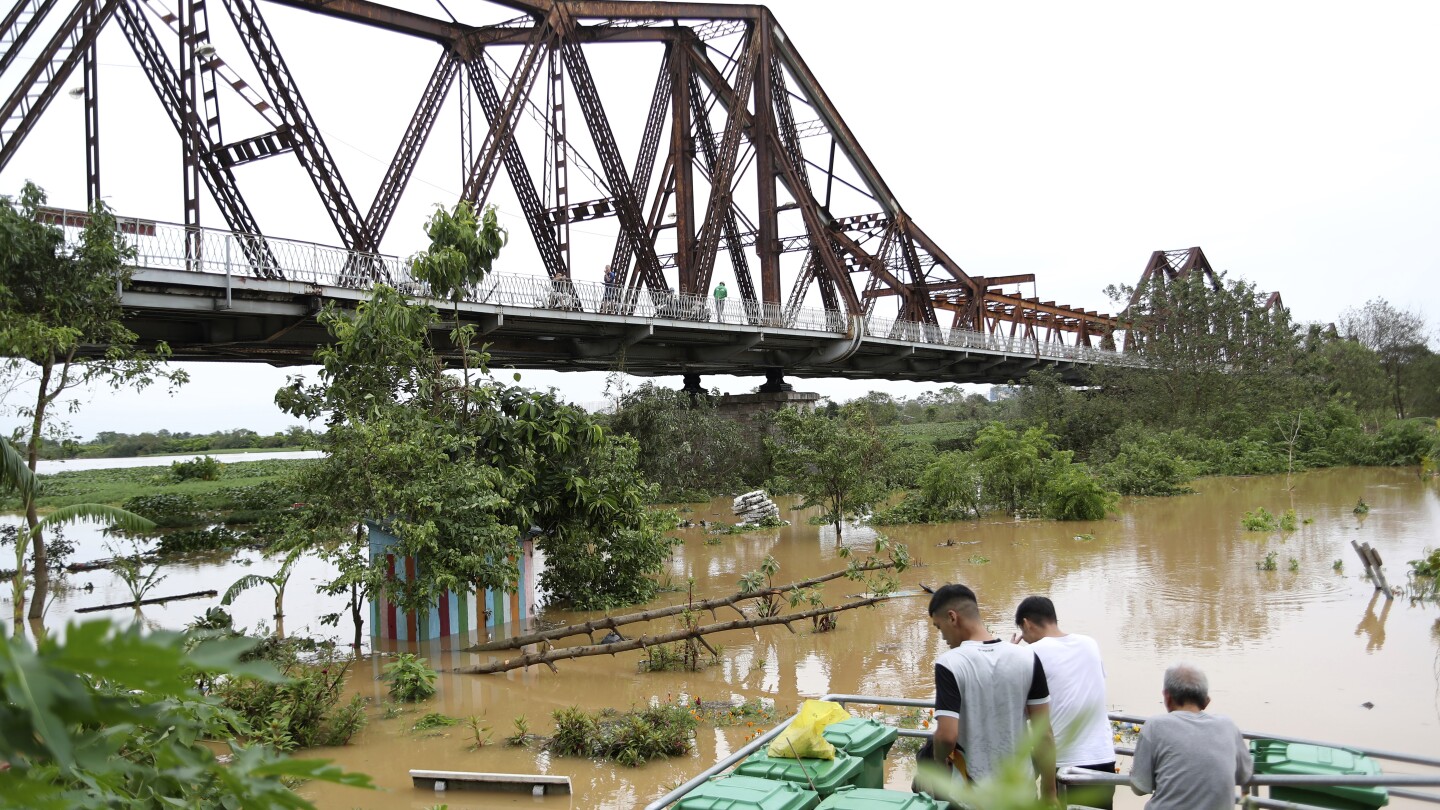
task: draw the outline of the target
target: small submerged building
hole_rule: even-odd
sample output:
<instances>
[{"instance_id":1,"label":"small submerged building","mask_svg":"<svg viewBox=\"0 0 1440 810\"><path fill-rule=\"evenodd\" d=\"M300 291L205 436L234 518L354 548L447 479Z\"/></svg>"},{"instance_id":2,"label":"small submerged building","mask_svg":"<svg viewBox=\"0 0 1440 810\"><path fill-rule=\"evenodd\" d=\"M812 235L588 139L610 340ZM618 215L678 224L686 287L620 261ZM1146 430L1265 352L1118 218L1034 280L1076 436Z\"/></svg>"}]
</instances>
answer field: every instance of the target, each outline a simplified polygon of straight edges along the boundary
<instances>
[{"instance_id":1,"label":"small submerged building","mask_svg":"<svg viewBox=\"0 0 1440 810\"><path fill-rule=\"evenodd\" d=\"M535 612L536 555L534 536L521 537L521 551L516 562L520 573L516 588L512 590L488 589L477 586L467 590L442 592L425 610L404 611L380 594L372 596L370 622L371 636L377 648L393 646L393 642L438 642L441 648L455 649L472 643L525 632ZM418 570L415 556L395 554L398 539L378 523L367 521L369 532L369 556L372 564L379 560L390 578L406 581Z\"/></svg>"}]
</instances>

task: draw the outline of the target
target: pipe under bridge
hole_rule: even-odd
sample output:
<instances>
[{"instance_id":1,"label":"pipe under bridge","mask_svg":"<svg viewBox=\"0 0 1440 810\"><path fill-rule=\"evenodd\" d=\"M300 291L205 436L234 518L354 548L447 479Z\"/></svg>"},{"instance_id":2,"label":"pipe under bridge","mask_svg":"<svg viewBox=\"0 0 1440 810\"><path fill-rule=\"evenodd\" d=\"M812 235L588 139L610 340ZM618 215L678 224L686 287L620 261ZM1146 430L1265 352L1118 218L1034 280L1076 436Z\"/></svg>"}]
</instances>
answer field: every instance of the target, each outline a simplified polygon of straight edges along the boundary
<instances>
[{"instance_id":1,"label":"pipe under bridge","mask_svg":"<svg viewBox=\"0 0 1440 810\"><path fill-rule=\"evenodd\" d=\"M475 325L497 368L617 371L640 375L723 374L953 382L1002 383L1020 378L1036 367L1053 367L1068 382L1082 382L1085 367L1104 362L1128 362L1123 353L1033 337L985 333L915 321L850 315L840 310L781 307L731 298L721 310L708 295L654 294L618 285L493 272L458 305L461 320ZM310 365L315 349L330 339L315 317L328 302L351 307L368 297L373 282L351 271L362 264L406 293L427 301L425 286L411 278L405 259L298 241L265 237L267 264L279 273L257 275L250 243L253 235L121 217L118 226L136 252L132 282L121 292L126 324L147 349L165 341L176 360ZM76 239L88 215L51 209L45 217ZM433 335L442 352L449 352L447 324ZM430 300L445 313L451 311L451 302Z\"/></svg>"}]
</instances>

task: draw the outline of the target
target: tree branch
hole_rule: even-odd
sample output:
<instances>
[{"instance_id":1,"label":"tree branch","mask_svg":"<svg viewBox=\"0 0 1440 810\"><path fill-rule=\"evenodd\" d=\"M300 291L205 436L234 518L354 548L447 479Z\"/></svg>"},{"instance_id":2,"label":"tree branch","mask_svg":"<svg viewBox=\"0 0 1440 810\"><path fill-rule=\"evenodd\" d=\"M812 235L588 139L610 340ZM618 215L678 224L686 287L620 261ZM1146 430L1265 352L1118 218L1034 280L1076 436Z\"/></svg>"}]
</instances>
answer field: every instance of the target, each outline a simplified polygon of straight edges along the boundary
<instances>
[{"instance_id":1,"label":"tree branch","mask_svg":"<svg viewBox=\"0 0 1440 810\"><path fill-rule=\"evenodd\" d=\"M703 636L711 633L781 624L794 631L791 622L871 605L892 598L891 596L876 596L832 607L824 607L787 615L737 620L678 630L654 636L647 636L606 644L569 647L528 654L480 665L457 668L451 671L463 674L491 674L544 663L555 672L554 661L629 651Z\"/></svg>"}]
</instances>

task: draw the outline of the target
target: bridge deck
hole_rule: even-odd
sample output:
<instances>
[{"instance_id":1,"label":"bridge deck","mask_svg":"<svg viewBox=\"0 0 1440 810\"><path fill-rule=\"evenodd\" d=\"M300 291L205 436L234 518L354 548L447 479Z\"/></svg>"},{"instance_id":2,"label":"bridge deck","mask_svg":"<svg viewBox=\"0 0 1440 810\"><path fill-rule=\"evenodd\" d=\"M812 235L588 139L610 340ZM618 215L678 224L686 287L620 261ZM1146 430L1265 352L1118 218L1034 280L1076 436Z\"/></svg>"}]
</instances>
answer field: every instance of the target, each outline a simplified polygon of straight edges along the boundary
<instances>
[{"instance_id":1,"label":"bridge deck","mask_svg":"<svg viewBox=\"0 0 1440 810\"><path fill-rule=\"evenodd\" d=\"M1124 355L1112 351L811 309L788 310L731 297L720 312L712 299L531 275L493 273L459 305L461 320L476 324L497 368L620 371L641 375L716 374L754 375L777 368L792 376L863 378L949 382L1002 382L1017 379L1036 366L1054 366L1068 382L1081 381L1084 367L1102 362L1127 362ZM123 292L127 324L146 345L167 341L176 359L306 364L327 335L314 318L326 301L352 305L367 297L373 275L421 298L426 289L410 278L404 260L391 256L352 253L341 248L269 238L264 242L276 265L258 270L247 258L248 235L202 228L188 259L184 226L122 219L123 230L138 251L133 284ZM435 338L448 352L444 331ZM448 312L450 302L433 302Z\"/></svg>"}]
</instances>

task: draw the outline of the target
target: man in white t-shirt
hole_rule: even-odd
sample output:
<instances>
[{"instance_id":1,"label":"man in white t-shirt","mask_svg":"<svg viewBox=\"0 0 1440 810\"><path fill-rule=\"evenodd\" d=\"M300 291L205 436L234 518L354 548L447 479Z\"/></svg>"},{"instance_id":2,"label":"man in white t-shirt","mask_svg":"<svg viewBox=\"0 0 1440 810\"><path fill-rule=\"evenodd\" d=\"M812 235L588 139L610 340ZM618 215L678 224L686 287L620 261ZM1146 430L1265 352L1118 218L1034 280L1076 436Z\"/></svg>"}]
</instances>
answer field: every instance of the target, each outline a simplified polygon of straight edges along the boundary
<instances>
[{"instance_id":1,"label":"man in white t-shirt","mask_svg":"<svg viewBox=\"0 0 1440 810\"><path fill-rule=\"evenodd\" d=\"M989 632L980 616L974 592L964 585L950 584L936 590L929 604L929 615L950 649L936 660L935 730L932 741L935 762L958 765L963 776L979 781L997 772L1001 763L1015 754L1027 737L1027 726L1041 728L1031 760L1041 779L1041 795L1052 800L1056 793L1053 743L1048 722L1048 694L1044 669L1029 649L1007 644ZM952 760L952 752L962 755Z\"/></svg>"},{"instance_id":2,"label":"man in white t-shirt","mask_svg":"<svg viewBox=\"0 0 1440 810\"><path fill-rule=\"evenodd\" d=\"M1059 626L1053 601L1043 596L1028 596L1016 608L1015 621L1020 633L1012 641L1024 640L1044 667L1051 698L1050 716L1056 745L1056 764L1058 768L1075 767L1109 773L1116 773L1116 761L1112 734L1106 709L1105 675L1097 643L1086 635L1064 633ZM1114 787L1096 787L1072 790L1072 804L1109 810L1113 805Z\"/></svg>"}]
</instances>

